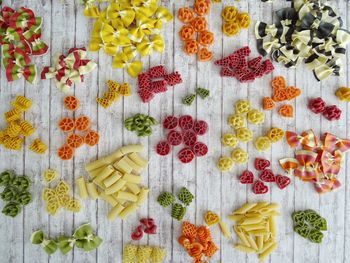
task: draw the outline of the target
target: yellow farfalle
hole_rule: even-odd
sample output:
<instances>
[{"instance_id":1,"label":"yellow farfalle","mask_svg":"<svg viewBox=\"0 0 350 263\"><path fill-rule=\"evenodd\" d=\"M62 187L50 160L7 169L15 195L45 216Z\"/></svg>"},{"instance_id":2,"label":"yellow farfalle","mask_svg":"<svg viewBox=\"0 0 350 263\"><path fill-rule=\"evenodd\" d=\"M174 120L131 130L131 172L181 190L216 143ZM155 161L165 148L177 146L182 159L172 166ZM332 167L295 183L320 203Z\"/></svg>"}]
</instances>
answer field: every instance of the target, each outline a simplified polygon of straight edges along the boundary
<instances>
[{"instance_id":1,"label":"yellow farfalle","mask_svg":"<svg viewBox=\"0 0 350 263\"><path fill-rule=\"evenodd\" d=\"M122 46L130 44L130 41L128 37L128 30L122 26L118 26L114 27L106 23L103 23L101 29L101 38L103 43L109 43L115 46Z\"/></svg>"},{"instance_id":2,"label":"yellow farfalle","mask_svg":"<svg viewBox=\"0 0 350 263\"><path fill-rule=\"evenodd\" d=\"M173 16L169 11L169 10L161 6L159 6L155 14L155 19L154 28L158 30L161 30L163 26L163 23L172 20Z\"/></svg>"},{"instance_id":3,"label":"yellow farfalle","mask_svg":"<svg viewBox=\"0 0 350 263\"><path fill-rule=\"evenodd\" d=\"M141 14L137 14L136 17L136 23L134 27L131 27L131 28L128 35L130 39L131 40L138 43L142 41L145 35L150 35L152 32L152 30L154 27L155 20L149 18Z\"/></svg>"},{"instance_id":4,"label":"yellow farfalle","mask_svg":"<svg viewBox=\"0 0 350 263\"><path fill-rule=\"evenodd\" d=\"M139 74L142 68L142 62L140 61L130 61L126 54L119 52L114 58L113 63L114 64L112 64L114 68L126 68L130 76L135 77Z\"/></svg>"},{"instance_id":5,"label":"yellow farfalle","mask_svg":"<svg viewBox=\"0 0 350 263\"><path fill-rule=\"evenodd\" d=\"M130 1L125 1L124 0L125 4L121 3L112 3L107 9L106 14L106 18L112 20L116 22L120 21L126 27L130 26L134 20L135 18L135 11L130 8L132 7L126 3ZM122 2L124 1L120 1L118 2Z\"/></svg>"},{"instance_id":6,"label":"yellow farfalle","mask_svg":"<svg viewBox=\"0 0 350 263\"><path fill-rule=\"evenodd\" d=\"M86 17L93 18L98 18L100 16L100 12L97 6L93 5L89 6L90 5L86 5L84 10L84 14Z\"/></svg>"},{"instance_id":7,"label":"yellow farfalle","mask_svg":"<svg viewBox=\"0 0 350 263\"><path fill-rule=\"evenodd\" d=\"M151 54L153 50L154 50L161 53L164 51L164 40L160 35L156 35L152 38L154 39L149 40L145 38L142 41L142 42L137 45L137 49L139 53L143 56L147 56Z\"/></svg>"}]
</instances>

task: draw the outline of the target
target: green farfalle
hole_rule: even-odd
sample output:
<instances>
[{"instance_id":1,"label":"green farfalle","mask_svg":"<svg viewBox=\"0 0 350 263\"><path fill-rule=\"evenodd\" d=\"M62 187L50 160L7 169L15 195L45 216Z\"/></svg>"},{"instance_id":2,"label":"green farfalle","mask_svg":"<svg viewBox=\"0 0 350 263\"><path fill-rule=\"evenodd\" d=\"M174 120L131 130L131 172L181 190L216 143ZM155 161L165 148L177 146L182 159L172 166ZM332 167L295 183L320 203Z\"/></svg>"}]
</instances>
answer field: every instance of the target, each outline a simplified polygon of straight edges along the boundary
<instances>
[{"instance_id":1,"label":"green farfalle","mask_svg":"<svg viewBox=\"0 0 350 263\"><path fill-rule=\"evenodd\" d=\"M0 196L3 201L11 201L15 200L18 193L18 192L17 188L11 185L8 185L3 191Z\"/></svg>"},{"instance_id":2,"label":"green farfalle","mask_svg":"<svg viewBox=\"0 0 350 263\"><path fill-rule=\"evenodd\" d=\"M184 105L191 106L195 99L196 95L194 94L190 94L186 96L182 99L182 102Z\"/></svg>"},{"instance_id":3,"label":"green farfalle","mask_svg":"<svg viewBox=\"0 0 350 263\"><path fill-rule=\"evenodd\" d=\"M209 95L210 97L210 91L207 89L200 87L199 86L196 90L196 94L200 96L202 99L206 99Z\"/></svg>"},{"instance_id":4,"label":"green farfalle","mask_svg":"<svg viewBox=\"0 0 350 263\"><path fill-rule=\"evenodd\" d=\"M41 244L43 242L44 238L44 232L42 230L38 230L34 232L33 232L31 236L30 240L32 244Z\"/></svg>"},{"instance_id":5,"label":"green farfalle","mask_svg":"<svg viewBox=\"0 0 350 263\"><path fill-rule=\"evenodd\" d=\"M85 224L76 229L76 230L73 235L73 236L76 240L76 246L85 250L86 251L90 251L97 248L102 242L102 239L97 236L93 233L93 229L91 228L90 224Z\"/></svg>"},{"instance_id":6,"label":"green farfalle","mask_svg":"<svg viewBox=\"0 0 350 263\"><path fill-rule=\"evenodd\" d=\"M38 231L33 232L30 239L31 243L37 245L41 245L45 252L50 255L56 252L57 248L57 244L56 241L47 239L45 238L44 233L42 230L38 230Z\"/></svg>"},{"instance_id":7,"label":"green farfalle","mask_svg":"<svg viewBox=\"0 0 350 263\"><path fill-rule=\"evenodd\" d=\"M29 192L25 191L18 193L16 197L15 198L16 201L22 205L26 205L30 203L32 200L32 196Z\"/></svg>"},{"instance_id":8,"label":"green farfalle","mask_svg":"<svg viewBox=\"0 0 350 263\"><path fill-rule=\"evenodd\" d=\"M311 242L317 243L321 243L323 238L323 233L321 231L317 230L311 230L309 235L308 237Z\"/></svg>"},{"instance_id":9,"label":"green farfalle","mask_svg":"<svg viewBox=\"0 0 350 263\"><path fill-rule=\"evenodd\" d=\"M17 216L21 211L21 205L15 202L9 202L3 207L2 212L4 214L8 216L13 217Z\"/></svg>"},{"instance_id":10,"label":"green farfalle","mask_svg":"<svg viewBox=\"0 0 350 263\"><path fill-rule=\"evenodd\" d=\"M182 187L179 192L178 195L178 199L187 206L192 202L194 197L192 193L185 187Z\"/></svg>"},{"instance_id":11,"label":"green farfalle","mask_svg":"<svg viewBox=\"0 0 350 263\"><path fill-rule=\"evenodd\" d=\"M179 221L181 221L184 217L185 213L186 215L186 209L187 211L186 207L185 207L178 203L175 203L172 208L171 215L171 217Z\"/></svg>"},{"instance_id":12,"label":"green farfalle","mask_svg":"<svg viewBox=\"0 0 350 263\"><path fill-rule=\"evenodd\" d=\"M65 255L66 254L72 250L76 242L76 241L73 237L69 237L65 236L61 235L63 236L59 236L57 240L59 251L60 249L61 253Z\"/></svg>"},{"instance_id":13,"label":"green farfalle","mask_svg":"<svg viewBox=\"0 0 350 263\"><path fill-rule=\"evenodd\" d=\"M3 171L0 175L0 186L6 186L12 183L12 181L16 174L15 173L13 170L7 170Z\"/></svg>"},{"instance_id":14,"label":"green farfalle","mask_svg":"<svg viewBox=\"0 0 350 263\"><path fill-rule=\"evenodd\" d=\"M164 192L158 196L157 201L160 205L164 207L168 207L170 205L175 201L175 197L172 193L168 192Z\"/></svg>"},{"instance_id":15,"label":"green farfalle","mask_svg":"<svg viewBox=\"0 0 350 263\"><path fill-rule=\"evenodd\" d=\"M29 189L29 188L32 184L31 180L27 176L23 175L24 176L18 176L13 179L12 185L16 186L19 190L19 191L23 191Z\"/></svg>"}]
</instances>

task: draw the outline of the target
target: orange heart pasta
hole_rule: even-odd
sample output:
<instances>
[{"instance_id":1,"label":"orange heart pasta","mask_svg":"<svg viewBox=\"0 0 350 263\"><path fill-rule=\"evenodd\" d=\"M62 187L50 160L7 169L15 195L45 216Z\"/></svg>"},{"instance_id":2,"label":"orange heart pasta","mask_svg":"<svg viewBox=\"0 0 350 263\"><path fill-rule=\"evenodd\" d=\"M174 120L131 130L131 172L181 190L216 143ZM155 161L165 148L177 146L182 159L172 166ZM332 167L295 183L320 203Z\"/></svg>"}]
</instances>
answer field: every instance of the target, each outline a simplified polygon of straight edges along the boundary
<instances>
[{"instance_id":1,"label":"orange heart pasta","mask_svg":"<svg viewBox=\"0 0 350 263\"><path fill-rule=\"evenodd\" d=\"M263 109L266 110L271 110L275 108L275 103L272 98L268 97L264 97L263 100Z\"/></svg>"},{"instance_id":2,"label":"orange heart pasta","mask_svg":"<svg viewBox=\"0 0 350 263\"><path fill-rule=\"evenodd\" d=\"M286 87L286 81L284 77L282 76L278 76L276 77L272 80L271 85L273 89L274 90L281 89L285 89Z\"/></svg>"},{"instance_id":3,"label":"orange heart pasta","mask_svg":"<svg viewBox=\"0 0 350 263\"><path fill-rule=\"evenodd\" d=\"M285 117L289 117L290 118L294 116L294 109L292 105L287 104L280 107L280 108L278 112L281 116Z\"/></svg>"},{"instance_id":4,"label":"orange heart pasta","mask_svg":"<svg viewBox=\"0 0 350 263\"><path fill-rule=\"evenodd\" d=\"M210 51L205 47L201 48L200 48L198 52L198 57L199 61L210 61L213 57L213 52Z\"/></svg>"}]
</instances>

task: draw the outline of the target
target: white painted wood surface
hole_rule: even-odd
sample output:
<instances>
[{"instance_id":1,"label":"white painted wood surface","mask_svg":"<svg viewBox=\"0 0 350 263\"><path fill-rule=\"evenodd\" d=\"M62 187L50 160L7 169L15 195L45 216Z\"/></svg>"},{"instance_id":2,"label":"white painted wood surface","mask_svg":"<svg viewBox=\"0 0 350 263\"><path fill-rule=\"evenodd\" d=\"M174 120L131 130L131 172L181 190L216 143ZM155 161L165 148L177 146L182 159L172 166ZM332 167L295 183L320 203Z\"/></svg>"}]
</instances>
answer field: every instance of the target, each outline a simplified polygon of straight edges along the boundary
<instances>
[{"instance_id":1,"label":"white painted wood surface","mask_svg":"<svg viewBox=\"0 0 350 263\"><path fill-rule=\"evenodd\" d=\"M222 154L228 154L228 150L221 147L220 135L230 130L225 120L232 111L234 101L240 98L248 98L259 108L262 96L270 95L269 82L273 76L284 75L290 85L297 85L304 92L294 103L297 118L288 120L280 118L275 112L266 112L266 121L261 127L251 126L257 136L273 126L299 131L312 127L317 133L330 131L341 137L350 138L350 117L348 105L337 101L334 92L339 86L349 86L349 63L345 67L346 74L338 78L333 77L321 83L316 82L311 72L302 67L296 70L284 68L277 64L274 73L250 84L239 84L235 79L219 77L219 68L211 63L201 63L183 54L178 32L182 24L176 18L165 26L166 52L144 59L144 68L164 63L170 71L177 70L182 74L184 82L162 95L157 95L151 104L142 104L136 94L117 103L107 110L96 107L95 98L105 90L106 79L130 82L136 92L136 81L120 70L111 69L111 58L102 52L89 54L99 65L97 70L86 76L85 82L74 88L74 93L81 101L82 106L76 114L88 114L93 121L93 126L101 133L101 141L97 147L79 149L73 161L61 162L56 154L57 147L65 140L57 125L59 118L72 115L63 108L62 102L64 95L58 91L52 82L39 80L34 86L20 80L10 84L6 80L4 72L1 68L0 115L9 109L9 101L20 93L34 100L34 108L24 117L34 123L38 130L38 134L49 146L49 154L38 156L29 151L10 152L0 147L0 170L14 168L19 174L24 173L31 177L34 182L32 190L34 201L15 219L0 215L0 262L36 262L121 262L122 247L131 241L130 234L140 217L150 216L155 218L159 227L157 235L144 237L140 244L161 245L168 250L167 262L181 263L192 262L177 242L180 230L180 223L171 219L169 210L161 208L155 198L163 191L177 192L180 187L187 186L196 196L195 202L189 208L185 219L198 224L203 223L203 213L208 209L218 212L227 223L226 214L248 201L266 200L280 203L282 216L278 221L279 237L279 246L268 261L273 262L322 262L350 262L350 231L345 226L350 224L350 184L347 171L350 164L348 155L340 176L343 186L338 192L320 196L314 191L312 185L292 179L292 185L283 192L274 186L265 196L255 196L250 188L238 184L237 175L246 168L253 169L253 160L257 154L251 143L242 146L250 152L250 161L248 165L236 167L233 172L221 175L215 167L216 160ZM143 181L151 190L148 202L125 222L119 220L109 223L106 217L109 206L103 201L83 201L83 210L76 215L62 210L57 217L47 216L40 194L44 186L41 177L42 172L49 167L59 170L63 178L72 184L77 177L85 175L83 164L109 153L122 145L138 142L144 144L148 150L145 155L151 161L148 170L142 174ZM123 128L123 119L139 112L149 114L160 121L169 114L189 114L210 122L210 131L202 140L209 145L210 151L207 158L200 158L188 165L181 165L174 153L164 159L155 154L154 145L165 135L161 127L157 127L150 138L140 138ZM43 38L50 46L49 53L34 60L39 69L51 63L54 55L67 52L70 47L88 46L93 21L84 17L78 0L3 0L4 4L15 8L26 6L33 9L36 14L44 18ZM248 11L254 20L273 21L273 11L290 4L283 0L276 0L274 4L262 3L258 0L243 0L239 2L225 1L221 4L213 4L208 21L216 39L213 49L217 59L248 43L257 56L252 26L249 31L243 30L237 37L229 38L222 35L220 14L223 5L234 3L241 11ZM61 233L70 234L77 226L89 221L105 242L95 251L88 253L75 250L64 257L58 252L49 258L40 247L31 245L29 239L32 232L40 228L54 237ZM312 244L293 232L290 214L295 210L312 208L328 219L329 229L321 245ZM229 242L221 236L219 229L213 227L213 236L220 249L211 262L258 262L256 255L247 255L234 250ZM329 122L305 109L308 97L322 96L329 103L339 104L344 114L340 121ZM276 143L270 151L259 155L272 160L273 169L280 172L278 158L294 155L285 143ZM180 99L198 86L211 89L212 96L206 101L199 99L190 107L184 107ZM350 5L346 0L333 1L344 18L345 28L350 22L348 17ZM177 8L192 1L163 2L175 16Z\"/></svg>"}]
</instances>

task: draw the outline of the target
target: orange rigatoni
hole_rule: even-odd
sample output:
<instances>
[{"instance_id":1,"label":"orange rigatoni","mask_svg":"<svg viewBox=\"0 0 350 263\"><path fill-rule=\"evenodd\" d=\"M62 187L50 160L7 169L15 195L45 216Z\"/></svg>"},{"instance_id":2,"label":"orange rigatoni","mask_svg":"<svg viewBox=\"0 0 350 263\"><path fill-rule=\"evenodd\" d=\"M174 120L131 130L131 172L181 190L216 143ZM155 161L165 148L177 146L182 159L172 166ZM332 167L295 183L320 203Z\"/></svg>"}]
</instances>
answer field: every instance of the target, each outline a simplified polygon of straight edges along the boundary
<instances>
[{"instance_id":1,"label":"orange rigatoni","mask_svg":"<svg viewBox=\"0 0 350 263\"><path fill-rule=\"evenodd\" d=\"M272 98L268 97L264 97L263 100L263 109L266 110L273 110L271 109L275 108L275 103Z\"/></svg>"},{"instance_id":2,"label":"orange rigatoni","mask_svg":"<svg viewBox=\"0 0 350 263\"><path fill-rule=\"evenodd\" d=\"M281 116L286 117L293 117L294 115L294 109L292 105L286 104L287 105L283 105L279 110L280 111L278 111Z\"/></svg>"}]
</instances>

